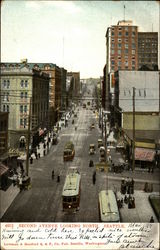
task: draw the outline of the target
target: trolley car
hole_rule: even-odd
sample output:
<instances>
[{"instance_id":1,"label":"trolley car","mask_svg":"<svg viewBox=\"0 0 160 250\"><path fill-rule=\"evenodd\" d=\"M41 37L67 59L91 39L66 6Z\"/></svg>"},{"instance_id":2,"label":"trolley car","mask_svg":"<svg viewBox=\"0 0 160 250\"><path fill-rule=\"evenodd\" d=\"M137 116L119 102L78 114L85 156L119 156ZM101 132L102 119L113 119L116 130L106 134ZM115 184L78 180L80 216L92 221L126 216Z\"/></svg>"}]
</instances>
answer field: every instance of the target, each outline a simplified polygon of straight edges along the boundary
<instances>
[{"instance_id":1,"label":"trolley car","mask_svg":"<svg viewBox=\"0 0 160 250\"><path fill-rule=\"evenodd\" d=\"M63 211L75 211L79 209L80 200L81 182L81 176L76 168L72 168L71 170L70 168L70 173L67 174L64 185L62 195L62 199Z\"/></svg>"},{"instance_id":2,"label":"trolley car","mask_svg":"<svg viewBox=\"0 0 160 250\"><path fill-rule=\"evenodd\" d=\"M64 152L63 153L63 157L64 161L68 161L73 160L75 153L74 144L71 142L67 142L65 145Z\"/></svg>"},{"instance_id":3,"label":"trolley car","mask_svg":"<svg viewBox=\"0 0 160 250\"><path fill-rule=\"evenodd\" d=\"M102 190L99 194L99 211L100 221L103 222L108 222L106 223L113 222L120 222L120 217L118 208L115 194L114 193L112 190Z\"/></svg>"}]
</instances>

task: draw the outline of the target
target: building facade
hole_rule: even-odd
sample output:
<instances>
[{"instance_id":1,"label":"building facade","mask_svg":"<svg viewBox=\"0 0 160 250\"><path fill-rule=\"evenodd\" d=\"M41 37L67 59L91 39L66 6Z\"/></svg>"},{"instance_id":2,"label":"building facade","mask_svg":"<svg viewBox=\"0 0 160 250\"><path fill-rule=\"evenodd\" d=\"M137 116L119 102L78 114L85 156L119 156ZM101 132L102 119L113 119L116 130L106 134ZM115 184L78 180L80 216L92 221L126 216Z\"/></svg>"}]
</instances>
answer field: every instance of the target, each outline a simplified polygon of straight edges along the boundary
<instances>
[{"instance_id":1,"label":"building facade","mask_svg":"<svg viewBox=\"0 0 160 250\"><path fill-rule=\"evenodd\" d=\"M132 21L120 21L116 24L118 25L113 25L107 29L106 36L106 91L106 108L109 107L109 97L113 102L114 98L114 92L115 86L114 73L118 70L137 70L138 68L138 27L134 25L133 25Z\"/></svg>"},{"instance_id":2,"label":"building facade","mask_svg":"<svg viewBox=\"0 0 160 250\"><path fill-rule=\"evenodd\" d=\"M132 161L133 143L134 139L135 151L135 161L138 165L143 167L148 166L154 166L156 153L158 149L158 142L160 139L160 113L159 96L160 90L159 71L117 71L115 75L116 75L116 93L116 103L114 115L120 130L127 144L127 151L128 159ZM147 155L151 156L149 160L147 159ZM135 137L132 135L134 131ZM146 157L142 156L146 155Z\"/></svg>"},{"instance_id":3,"label":"building facade","mask_svg":"<svg viewBox=\"0 0 160 250\"><path fill-rule=\"evenodd\" d=\"M150 69L153 70L155 69L158 70L158 32L138 32L138 67L140 68L145 65L146 66Z\"/></svg>"},{"instance_id":4,"label":"building facade","mask_svg":"<svg viewBox=\"0 0 160 250\"><path fill-rule=\"evenodd\" d=\"M66 109L67 105L66 88L66 86L67 72L68 71L63 68L61 68L61 110L62 110Z\"/></svg>"},{"instance_id":5,"label":"building facade","mask_svg":"<svg viewBox=\"0 0 160 250\"><path fill-rule=\"evenodd\" d=\"M31 69L28 65L21 63L1 63L1 91L2 95L1 102L1 111L9 113L8 132L9 130L9 146L19 148L22 143L25 148L27 129L28 131L29 114L31 118L31 127L33 132L41 126L46 126L45 122L48 118L49 100L49 76L41 71L39 70Z\"/></svg>"},{"instance_id":6,"label":"building facade","mask_svg":"<svg viewBox=\"0 0 160 250\"><path fill-rule=\"evenodd\" d=\"M72 98L72 101L76 103L78 103L80 95L80 72L67 72L67 78L69 82L70 80L70 91L69 89L70 94L70 98Z\"/></svg>"},{"instance_id":7,"label":"building facade","mask_svg":"<svg viewBox=\"0 0 160 250\"><path fill-rule=\"evenodd\" d=\"M8 150L8 112L0 112L0 155L5 154Z\"/></svg>"}]
</instances>

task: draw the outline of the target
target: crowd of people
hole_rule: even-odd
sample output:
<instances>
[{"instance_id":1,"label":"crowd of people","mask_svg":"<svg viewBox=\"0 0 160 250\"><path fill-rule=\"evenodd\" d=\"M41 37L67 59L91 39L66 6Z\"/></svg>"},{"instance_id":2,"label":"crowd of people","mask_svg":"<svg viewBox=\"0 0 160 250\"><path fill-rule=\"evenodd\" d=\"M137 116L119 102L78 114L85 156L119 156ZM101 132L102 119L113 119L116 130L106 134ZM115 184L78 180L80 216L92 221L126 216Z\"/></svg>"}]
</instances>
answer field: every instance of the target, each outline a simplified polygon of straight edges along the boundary
<instances>
[{"instance_id":1,"label":"crowd of people","mask_svg":"<svg viewBox=\"0 0 160 250\"><path fill-rule=\"evenodd\" d=\"M125 195L126 193L129 194L133 194L134 192L134 181L133 177L132 179L128 177L125 179L123 178L121 182L121 193Z\"/></svg>"},{"instance_id":2,"label":"crowd of people","mask_svg":"<svg viewBox=\"0 0 160 250\"><path fill-rule=\"evenodd\" d=\"M133 196L134 192L134 181L133 177L132 179L128 177L125 180L124 177L121 181L121 194L126 196L123 197L125 198L117 199L117 204L119 208L123 208L124 204L128 205L128 209L135 208L135 197Z\"/></svg>"}]
</instances>

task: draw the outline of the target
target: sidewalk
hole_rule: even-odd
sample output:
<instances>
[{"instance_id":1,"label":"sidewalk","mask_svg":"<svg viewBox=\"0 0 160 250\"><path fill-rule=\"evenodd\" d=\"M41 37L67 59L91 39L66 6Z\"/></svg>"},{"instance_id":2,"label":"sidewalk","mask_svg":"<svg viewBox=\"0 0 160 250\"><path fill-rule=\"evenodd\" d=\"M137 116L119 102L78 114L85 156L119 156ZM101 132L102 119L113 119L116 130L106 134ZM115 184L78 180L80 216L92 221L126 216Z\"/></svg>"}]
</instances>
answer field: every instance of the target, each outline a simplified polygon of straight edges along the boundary
<instances>
[{"instance_id":1,"label":"sidewalk","mask_svg":"<svg viewBox=\"0 0 160 250\"><path fill-rule=\"evenodd\" d=\"M0 197L1 201L0 210L0 218L2 218L2 217L13 201L17 195L20 191L18 187L16 186L11 185L6 191L0 190Z\"/></svg>"},{"instance_id":2,"label":"sidewalk","mask_svg":"<svg viewBox=\"0 0 160 250\"><path fill-rule=\"evenodd\" d=\"M1 203L0 208L0 218L2 218L2 217L11 204L14 200L20 191L20 190L17 186L13 186L13 183L6 191L0 190L0 199ZM44 152L43 143L40 143L40 147L41 148L37 149L37 154L40 153L40 156L41 158L44 157ZM45 156L46 155L48 154L50 149L52 146L52 137L51 140L49 144L49 150L47 150L47 145L46 148L46 152ZM34 160L36 159L34 152L32 155L31 155ZM23 164L25 167L26 161L26 159ZM48 136L48 135L45 138L47 142Z\"/></svg>"},{"instance_id":3,"label":"sidewalk","mask_svg":"<svg viewBox=\"0 0 160 250\"><path fill-rule=\"evenodd\" d=\"M121 222L141 222L146 223L150 222L150 219L152 215L154 219L154 222L158 222L158 221L153 210L149 201L149 196L151 193L145 193L144 191L135 190L134 194L132 195L135 199L135 208L129 209L128 208L128 204L123 203L123 207L119 209L121 218ZM124 200L124 195L123 195L119 192L117 192L117 198L121 200L122 197ZM151 194L159 194L157 193L153 193Z\"/></svg>"}]
</instances>

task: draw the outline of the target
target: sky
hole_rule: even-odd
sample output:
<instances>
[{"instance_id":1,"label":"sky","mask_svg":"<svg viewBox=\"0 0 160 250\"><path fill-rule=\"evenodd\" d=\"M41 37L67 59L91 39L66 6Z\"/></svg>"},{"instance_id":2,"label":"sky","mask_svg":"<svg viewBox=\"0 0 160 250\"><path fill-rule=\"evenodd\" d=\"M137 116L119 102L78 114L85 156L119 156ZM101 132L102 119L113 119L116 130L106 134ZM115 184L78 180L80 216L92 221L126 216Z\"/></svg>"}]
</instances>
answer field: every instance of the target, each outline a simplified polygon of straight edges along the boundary
<instances>
[{"instance_id":1,"label":"sky","mask_svg":"<svg viewBox=\"0 0 160 250\"><path fill-rule=\"evenodd\" d=\"M106 42L105 35L108 27L112 25L117 25L118 21L124 19L124 4L125 6L125 20L132 20L134 25L139 26L139 31L150 32L160 32L159 22L160 8L160 2L156 1L69 1L51 0L47 1L35 0L34 1L28 0L3 0L1 8L1 62L20 62L20 59L27 58L29 62L44 62L53 63L60 67L64 67L68 71L80 72L80 78L98 78L103 75L103 70L106 58Z\"/></svg>"}]
</instances>

